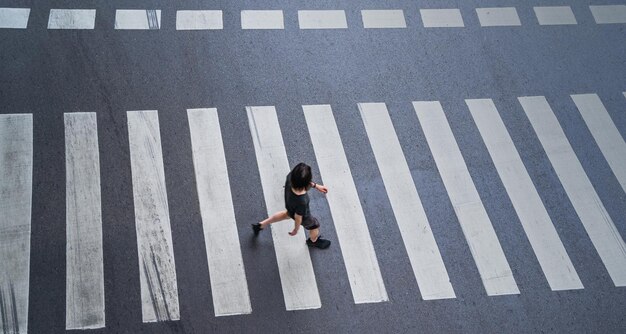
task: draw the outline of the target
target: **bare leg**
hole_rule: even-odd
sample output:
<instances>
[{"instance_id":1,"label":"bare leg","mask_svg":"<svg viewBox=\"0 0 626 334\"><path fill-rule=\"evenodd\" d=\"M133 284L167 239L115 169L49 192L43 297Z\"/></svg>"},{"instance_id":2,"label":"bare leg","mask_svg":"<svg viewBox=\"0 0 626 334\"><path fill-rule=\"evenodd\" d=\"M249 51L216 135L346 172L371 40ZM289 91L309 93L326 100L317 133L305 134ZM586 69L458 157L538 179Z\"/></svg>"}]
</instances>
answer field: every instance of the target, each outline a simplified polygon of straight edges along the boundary
<instances>
[{"instance_id":1,"label":"bare leg","mask_svg":"<svg viewBox=\"0 0 626 334\"><path fill-rule=\"evenodd\" d=\"M262 229L271 224L280 221L290 218L288 215L286 209L285 211L281 211L277 212L271 216L261 222L260 223Z\"/></svg>"},{"instance_id":2,"label":"bare leg","mask_svg":"<svg viewBox=\"0 0 626 334\"><path fill-rule=\"evenodd\" d=\"M319 236L319 228L315 228L317 229L309 230L309 237L312 242L316 242Z\"/></svg>"}]
</instances>

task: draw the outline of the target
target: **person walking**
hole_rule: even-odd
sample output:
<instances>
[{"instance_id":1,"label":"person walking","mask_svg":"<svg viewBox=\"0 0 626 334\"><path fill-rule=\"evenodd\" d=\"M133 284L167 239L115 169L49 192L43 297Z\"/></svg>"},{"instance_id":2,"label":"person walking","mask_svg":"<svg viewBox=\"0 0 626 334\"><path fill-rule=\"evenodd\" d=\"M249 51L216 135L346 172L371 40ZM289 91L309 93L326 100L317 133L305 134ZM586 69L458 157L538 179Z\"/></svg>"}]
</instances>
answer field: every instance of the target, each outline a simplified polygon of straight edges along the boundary
<instances>
[{"instance_id":1,"label":"person walking","mask_svg":"<svg viewBox=\"0 0 626 334\"><path fill-rule=\"evenodd\" d=\"M301 226L309 231L309 237L306 241L308 246L324 249L329 247L331 242L320 237L320 224L318 220L310 214L308 190L312 188L324 193L328 193L328 188L322 185L312 182L312 176L311 167L304 163L299 163L293 168L291 172L287 175L284 188L285 198L285 210L277 212L259 223L251 224L255 237L270 224L290 218L294 220L295 224L294 228L288 235L296 236Z\"/></svg>"}]
</instances>

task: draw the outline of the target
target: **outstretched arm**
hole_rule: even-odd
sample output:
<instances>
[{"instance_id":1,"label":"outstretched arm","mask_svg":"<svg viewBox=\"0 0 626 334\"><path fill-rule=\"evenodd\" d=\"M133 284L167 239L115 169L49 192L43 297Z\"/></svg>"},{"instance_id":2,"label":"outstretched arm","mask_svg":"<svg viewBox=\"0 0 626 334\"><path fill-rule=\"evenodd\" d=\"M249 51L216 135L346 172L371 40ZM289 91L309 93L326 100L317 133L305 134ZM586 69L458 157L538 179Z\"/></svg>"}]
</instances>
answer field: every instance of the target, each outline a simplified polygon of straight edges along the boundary
<instances>
[{"instance_id":1,"label":"outstretched arm","mask_svg":"<svg viewBox=\"0 0 626 334\"><path fill-rule=\"evenodd\" d=\"M320 184L317 184L313 182L310 183L310 184L312 188L313 188L323 193L327 193L328 192L328 188L327 187Z\"/></svg>"}]
</instances>

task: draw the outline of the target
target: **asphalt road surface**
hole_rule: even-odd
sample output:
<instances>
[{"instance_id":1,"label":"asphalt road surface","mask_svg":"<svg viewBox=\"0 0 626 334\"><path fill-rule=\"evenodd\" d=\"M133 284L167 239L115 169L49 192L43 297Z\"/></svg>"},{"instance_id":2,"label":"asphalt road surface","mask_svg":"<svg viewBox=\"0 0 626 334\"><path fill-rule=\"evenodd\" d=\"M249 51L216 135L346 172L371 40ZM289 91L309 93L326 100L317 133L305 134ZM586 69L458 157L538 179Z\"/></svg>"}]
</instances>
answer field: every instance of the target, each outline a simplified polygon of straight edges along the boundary
<instances>
[{"instance_id":1,"label":"asphalt road surface","mask_svg":"<svg viewBox=\"0 0 626 334\"><path fill-rule=\"evenodd\" d=\"M626 329L626 113L626 5L620 1L445 1L154 1L1 0L0 13L0 333L389 333L503 333L570 332L623 333ZM290 238L291 221L280 223L254 237L250 226L282 206L284 174L299 161L312 165L315 181L329 187L327 196L311 190L311 210L321 223L321 235L333 243L327 250L307 248L303 229Z\"/></svg>"}]
</instances>

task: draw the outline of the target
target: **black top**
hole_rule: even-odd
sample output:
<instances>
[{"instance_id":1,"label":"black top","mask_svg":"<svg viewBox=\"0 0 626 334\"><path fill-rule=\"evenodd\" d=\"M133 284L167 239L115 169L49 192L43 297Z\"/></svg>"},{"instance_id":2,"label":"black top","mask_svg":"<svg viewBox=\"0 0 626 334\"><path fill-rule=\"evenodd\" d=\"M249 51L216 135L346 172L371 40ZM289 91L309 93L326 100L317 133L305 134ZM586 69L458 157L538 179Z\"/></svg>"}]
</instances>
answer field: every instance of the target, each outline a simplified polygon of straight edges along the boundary
<instances>
[{"instance_id":1,"label":"black top","mask_svg":"<svg viewBox=\"0 0 626 334\"><path fill-rule=\"evenodd\" d=\"M303 219L310 215L309 210L309 198L307 193L300 195L295 194L292 190L290 179L291 172L287 176L284 188L285 194L285 206L289 216L294 219L294 214L297 214L303 217Z\"/></svg>"}]
</instances>

